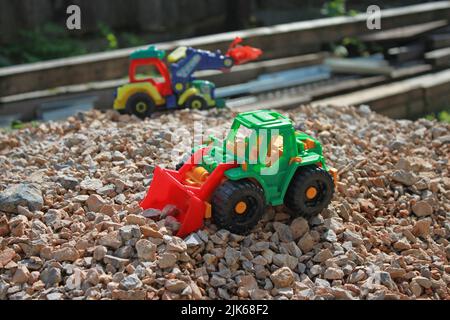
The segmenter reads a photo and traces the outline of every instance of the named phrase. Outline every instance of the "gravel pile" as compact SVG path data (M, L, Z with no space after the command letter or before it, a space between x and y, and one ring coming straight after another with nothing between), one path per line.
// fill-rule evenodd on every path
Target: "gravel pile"
M206 228L183 239L172 236L177 223L164 215L173 208L167 207L161 215L152 211L142 212L138 204L146 193L155 165L173 167L183 153L190 150L189 139L194 123L202 121L209 133L223 134L228 129L233 117L228 111L180 112L163 114L157 118L144 121L110 112L103 114L95 111L76 115L63 122L52 122L14 132L0 131L0 299L416 299L450 299L450 176L449 171L450 125L425 120L413 121L395 121L371 112L369 108L315 108L304 106L288 112L300 129L317 137L323 144L328 163L339 170L340 180L334 200L322 214L308 221L300 217L291 218L283 207L269 208L263 219L248 236L239 236L217 228L208 222Z

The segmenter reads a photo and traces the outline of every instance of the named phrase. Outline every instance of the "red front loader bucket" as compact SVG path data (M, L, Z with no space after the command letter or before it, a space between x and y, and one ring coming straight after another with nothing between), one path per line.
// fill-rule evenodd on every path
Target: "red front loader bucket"
M224 171L237 166L234 164L219 164L217 168L211 173L206 181L203 185L197 187L184 184L186 172L195 167L193 159L199 155L195 155L178 171L169 170L156 167L151 185L146 196L140 205L144 210L152 208L162 210L165 206L170 204L176 206L180 213L175 218L179 221L181 225L176 236L184 237L202 228L208 201L212 193L222 180L224 176ZM199 154L204 151L199 150Z
M204 212L206 207L205 203L183 185L180 181L179 173L175 171L161 169L160 167L156 167L151 185L148 191L146 198L142 201L140 205L144 210L151 208L162 210L166 205L171 204L177 207L180 213L176 218L181 224L177 236L183 237L194 231L200 229L203 225Z

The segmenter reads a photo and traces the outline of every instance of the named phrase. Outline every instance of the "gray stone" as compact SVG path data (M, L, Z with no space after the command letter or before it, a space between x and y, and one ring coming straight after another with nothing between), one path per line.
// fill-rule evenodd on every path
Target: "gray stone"
M55 267L50 267L42 271L40 275L40 279L48 286L52 286L58 284L62 281L61 270Z
M101 195L110 196L110 197L115 195L115 185L113 184L108 184L96 190L97 193Z
M63 298L63 294L58 292L55 292L47 294L46 298L48 299L46 300L62 300Z
M344 239L347 241L349 241L354 245L358 246L363 244L363 240L361 236L358 234L349 230L345 230L347 231L344 231Z
M293 234L289 226L279 222L274 222L273 225L274 228L279 237L280 241L285 242L290 242L294 240Z
M291 269L287 267L282 267L271 274L270 277L275 286L275 287L280 288L290 287L294 282L294 275Z
M121 247L122 245L122 239L118 230L114 230L101 238L100 237L99 244L113 249L117 249Z
M396 286L391 277L389 273L385 271L376 271L374 277L375 279L379 279L381 284L391 289L394 289Z
M420 179L411 172L409 172L402 170L395 170L391 175L391 179L396 182L400 183L406 186L410 186L417 182Z
M102 261L105 256L107 252L107 248L105 246L99 245L100 246L96 246L93 253L93 258L98 261Z
M153 261L157 258L156 257L157 246L153 243L152 242L145 239L140 239L136 244L136 248L139 259L143 260L144 261Z
M177 261L177 255L173 253L164 253L159 257L158 262L159 267L163 269L166 268L170 268L175 266Z
M68 176L62 176L57 179L57 182L61 184L62 187L68 190L75 190L79 183L78 179Z
M7 282L0 278L0 300L5 300L6 298L7 292L10 286Z
M426 289L427 289L431 288L432 284L432 281L429 279L425 277L421 276L416 276L418 277L414 277L412 280L416 282L422 287Z
M337 268L330 267L328 268L327 268L324 274L324 278L330 280L339 280L343 278L344 276L344 272L341 270Z
M188 284L181 280L177 279L167 279L165 283L165 288L171 292L173 292L179 294L183 293L183 292L188 286Z
M158 218L162 215L162 211L157 209L148 209L144 211L143 210L142 214L144 217L152 219L157 218Z
M184 252L187 250L187 246L185 242L181 238L173 236L164 235L163 239L166 244L166 247L168 251L179 252Z
M127 259L131 258L134 252L133 248L131 246L127 245L121 247L114 252L114 256L125 259Z
M323 239L329 242L333 243L337 242L337 238L336 234L332 229L325 231L323 235Z
M312 276L316 276L322 273L323 269L320 265L314 265L309 269L311 270L309 270Z
M137 225L126 225L122 227L119 230L120 235L123 241L127 241L133 239L139 239L141 238L141 234L140 227Z
M133 274L123 278L120 282L120 286L122 289L129 290L137 289L142 287L142 283L140 279L134 274Z
M106 255L104 258L104 262L107 264L111 264L114 268L119 269L119 270L124 268L124 267L130 263L129 259L125 259L117 257L110 255Z
M21 206L29 208L32 211L40 210L43 205L43 199L41 191L36 185L32 184L18 184L10 186L0 193L0 211L12 213L18 213L18 206Z
M288 254L275 254L273 257L273 263L278 266L281 267L287 266L288 267L292 270L293 270L297 267L298 263L298 258L292 256Z
M89 140L87 136L83 134L77 133L63 139L65 140L64 141L64 144L69 148L73 147L74 146L84 146L87 141Z
M126 160L126 157L119 151L114 151L112 154L112 161L122 161Z
M398 138L396 139L390 143L389 143L388 147L391 151L395 150L399 150L406 146L406 141L404 139Z
M301 249L303 253L307 253L307 252L311 251L316 243L316 242L313 236L308 232L300 239L297 245Z
M437 139L440 143L445 144L450 144L450 135L443 135L445 136L441 136L438 138Z
M233 248L229 247L227 247L225 251L225 256L224 256L226 261L229 266L232 266L238 263L240 256L240 252Z
M340 233L338 232L345 228L341 222L341 219L333 218L329 218L324 220L324 225L326 228L331 230L335 232L336 233Z
M210 280L210 285L214 287L220 287L225 285L226 284L226 280L223 278L216 275L213 275L211 279Z
M95 191L103 187L103 184L101 180L97 179L86 178L86 179L81 182L80 185L81 189L89 191Z
M290 226L294 240L296 240L303 236L303 235L309 231L309 226L307 220L301 217L300 217L293 220Z
M316 278L315 280L315 284L316 286L328 288L332 286L330 284L327 280L319 278Z
M203 244L203 242L199 236L195 233L193 233L186 237L184 241L186 243L187 247L195 247L199 246Z
M321 263L326 261L327 260L332 258L333 256L332 252L328 249L323 249L315 255L312 260L315 262L317 262Z

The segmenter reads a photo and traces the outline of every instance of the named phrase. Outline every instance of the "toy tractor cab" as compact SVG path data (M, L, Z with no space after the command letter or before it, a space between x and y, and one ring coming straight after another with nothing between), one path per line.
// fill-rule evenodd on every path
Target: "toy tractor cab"
M239 114L236 118L226 139L222 141L212 136L209 143L195 148L192 157L177 171L156 168L153 180L147 195L141 204L142 209L154 208L162 209L168 204L176 205L180 213L175 217L182 224L177 236L185 236L203 226L203 219L211 217L218 227L227 229L238 234L245 234L255 226L264 213L266 205L275 206L285 204L293 213L311 217L321 212L330 203L334 190L334 183L337 179L336 170L327 167L322 152L321 143L307 134L294 130L291 120L275 112L264 110Z
M170 109L181 108L204 109L212 107L224 107L224 101L215 97L215 85L208 81L194 79L194 73L203 70L230 70L234 65L248 62L256 59L262 54L261 50L247 46L237 45L243 40L237 39L225 55L219 51L213 52L186 47L179 47L166 57L166 52L153 46L135 51L130 57L129 83L117 89L114 109L120 112L132 114L142 118L149 116L158 109ZM140 73L143 68L150 69L150 73L144 76Z

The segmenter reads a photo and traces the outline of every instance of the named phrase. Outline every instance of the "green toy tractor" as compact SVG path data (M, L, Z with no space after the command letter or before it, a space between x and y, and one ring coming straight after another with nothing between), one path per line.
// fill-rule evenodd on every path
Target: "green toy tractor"
M264 213L267 205L277 206L284 204L294 215L302 215L308 218L318 214L331 202L337 177L337 170L327 167L320 142L305 133L295 130L290 119L276 112L265 110L240 113L235 119L227 137L223 141L211 136L206 144L194 148L192 156L177 167L177 171L156 168L153 180L147 195L141 204L142 208L162 209L168 204L176 205L179 213L176 217L181 224L178 235L184 236L202 227L204 218L212 218L216 225L238 234L245 234L255 226Z

